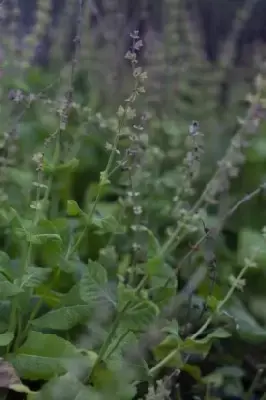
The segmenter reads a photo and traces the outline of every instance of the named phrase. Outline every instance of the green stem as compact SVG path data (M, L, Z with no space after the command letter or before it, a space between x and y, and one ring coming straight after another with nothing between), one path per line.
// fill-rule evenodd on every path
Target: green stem
M189 337L190 340L195 340L205 331L212 321L214 315L222 309L227 302L231 297L235 290L238 284L239 283L249 267L245 266L240 272L236 279L234 283L231 287L224 299L220 302L216 309L216 310L206 321L201 327L198 331ZM168 362L172 361L177 354L178 354L180 350L180 346L172 351L149 371L150 375L153 376L163 367L168 364Z
M79 247L79 246L87 232L89 226L98 203L101 195L103 186L99 183L97 194L87 219L86 224L86 225L77 239L74 243L68 250L66 255L66 259L69 259L75 252ZM108 160L107 165L103 173L106 177L108 179L110 175L114 159L115 159L116 152L119 141L122 128L124 124L125 119L127 110L129 106L128 104L125 108L125 109L123 117L119 120L118 131L114 139L114 140L110 156Z
M222 167L219 167L205 187L201 195L192 208L192 209L188 211L188 215L191 216L201 207L204 202L209 189L213 183L218 177ZM164 244L161 251L161 255L165 255L171 248L177 239L176 248L187 234L182 235L179 240L177 240L182 230L182 226L178 225L175 230L172 234L170 238ZM253 116L253 110L254 104L252 104L247 114L245 121L242 125L237 132L234 137L241 135L245 129L247 124ZM254 103L258 103L261 97L261 92L259 91L256 96ZM230 146L224 158L225 158L229 151L231 151L231 146Z
M127 303L120 313L118 313L110 331L100 350L97 358L91 370L86 383L89 383L95 372L98 366L105 356L105 354L113 339L119 326L121 319L124 313L128 307L130 303Z
M89 382L95 372L96 369L105 356L109 346L110 346L118 328L121 320L123 316L130 306L131 306L132 302L130 300L126 302L126 303L122 309L117 315L110 331L100 350L97 358L92 368L88 377L87 378L87 383ZM148 277L144 276L137 287L136 286L135 292L137 293L142 289L146 282L147 278Z

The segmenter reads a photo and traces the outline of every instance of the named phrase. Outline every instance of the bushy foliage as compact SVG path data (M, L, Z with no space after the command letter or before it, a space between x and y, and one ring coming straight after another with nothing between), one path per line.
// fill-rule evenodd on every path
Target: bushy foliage
M132 399L193 398L223 398L226 394L250 397L263 381L263 360L252 353L265 341L265 231L263 210L258 220L243 217L241 210L249 214L255 213L256 201L265 201L264 163L265 155L264 121L266 84L265 63L261 61L254 72L254 81L242 107L238 90L232 102L232 110L224 118L210 85L227 65L223 60L218 68L211 67L201 54L193 39L179 47L180 53L174 53L170 39L175 15L180 17L180 35L188 39L191 32L184 10L168 0L173 20L169 22L165 47L158 41L165 54L161 64L168 66L181 60L184 49L196 50L184 56L187 64L165 73L153 70L154 62L151 56L163 54L158 50L145 53L142 65L139 58L144 43L137 30L132 32L120 88L110 90L105 79L102 87L93 81L93 70L85 68L84 21L87 9L79 2L73 55L60 71L54 66L47 71L31 66L33 47L29 46L21 56L23 63L17 63L10 43L6 42L1 80L0 237L1 242L0 263L0 386L6 396L15 391L30 399ZM49 13L48 1L40 4L36 32L41 36ZM227 240L226 229L238 239L237 247ZM256 367L257 374L244 368L243 359ZM184 377L190 377L188 395L183 383ZM97 96L99 87L107 97ZM243 376L249 380L246 388L243 384ZM159 78L166 84L158 88ZM52 45L60 45L60 36ZM119 100L127 89L125 100Z

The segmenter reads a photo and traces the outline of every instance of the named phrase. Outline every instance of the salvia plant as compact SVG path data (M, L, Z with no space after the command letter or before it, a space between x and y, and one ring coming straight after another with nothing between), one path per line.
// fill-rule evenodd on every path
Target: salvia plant
M265 227L256 238L256 245L240 254L237 265L230 265L223 271L224 260L218 250L223 228L246 203L264 195L266 184L262 181L248 193L233 201L230 195L231 181L239 175L247 157L247 153L265 116L266 86L265 65L262 61L251 93L247 97L247 113L237 120L238 127L222 159L218 162L211 178L203 190L201 178L209 146L201 121L192 118L188 124L180 119L181 128L176 128L164 117L158 118L156 107L149 107L144 99L152 100L154 81L149 82L149 74L138 58L144 44L137 30L130 34L131 45L124 57L130 71L130 90L114 115L110 116L90 108L81 96L82 76L79 66L85 56L82 40L86 40L83 21L83 2L79 1L73 55L55 81L50 82L40 91L29 91L27 85L15 85L11 88L3 82L1 96L8 105L0 109L4 127L0 143L0 220L1 228L0 277L0 386L3 399L15 391L29 400L76 399L156 399L185 398L179 379L183 373L191 378L189 398L221 398L229 392L250 399L263 375L264 367L260 367L246 394L242 382L243 370L233 362L227 346L233 345L236 338L252 344L266 339L266 330L246 311L243 300L248 277L256 274L265 253ZM23 75L32 61L32 47L45 30L51 3L47 1L39 6L37 37L28 34L22 68L14 66ZM224 363L208 372L201 369L201 363L214 355ZM8 76L10 64L3 65L3 76ZM75 191L73 184L78 178L82 185ZM52 44L56 53L56 44L64 42L64 36ZM85 176L91 166L92 177ZM181 34L191 29L184 25Z

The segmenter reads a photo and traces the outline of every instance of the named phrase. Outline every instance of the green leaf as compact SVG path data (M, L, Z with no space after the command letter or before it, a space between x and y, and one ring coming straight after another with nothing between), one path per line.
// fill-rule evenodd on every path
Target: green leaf
M133 331L141 331L147 329L152 322L153 322L157 315L159 311L155 304L147 300L143 300L136 297L129 307L127 309L123 317L122 322L123 327Z
M95 390L89 386L85 386L76 378L68 373L64 375L53 379L43 386L41 390L34 399L35 400L71 400L83 400L87 399L92 400L102 400Z
M160 308L166 306L171 298L176 294L177 284L177 278L175 272L171 266L163 261L163 260L160 256L156 256L152 258L146 263L142 265L143 273L147 274L150 278L150 285L149 294L153 302Z
M156 256L154 257L149 259L146 264L144 264L143 268L149 276L163 276L164 278L165 274L164 265L165 265L164 261L160 256Z
M99 229L97 229L98 234L114 233L115 234L124 233L124 229L119 222L118 219L111 215L109 216L103 217L98 215L94 215L92 219L92 224Z
M177 321L178 320L171 320L168 325L163 328L162 331L167 333L172 336L177 338L180 339L179 334L179 325Z
M201 357L206 357L208 354L210 350L212 345L212 340L200 342L202 341L193 340L189 338L187 338L183 343L181 347L181 350L187 353L192 354L197 354L203 356Z
M186 352L188 352L194 354L200 354L204 357L208 354L215 339L229 338L227 337L231 336L231 334L223 329L224 328L218 328L203 338L195 340L190 338L187 338L182 344L181 349Z
M204 337L205 338L199 339L198 338L197 343L206 343L212 340L213 339L220 338L218 339L227 338L231 336L231 334L224 329L222 328L217 328L212 332Z
M75 158L73 158L73 159L59 165L54 165L50 164L46 161L45 161L43 166L44 168L44 172L51 173L51 174L56 173L66 172L65 171L71 172L76 170L79 164L79 160Z
M80 294L83 301L87 304L91 304L105 299L114 304L114 302L107 290L107 283L108 283L106 271L100 263L89 260L87 269L84 273L80 282Z
M45 329L64 330L68 330L79 324L83 323L87 321L90 315L91 308L86 305L75 305L63 307L50 311L42 316L32 321L32 323L35 327Z
M4 332L6 333L1 333L0 336L0 347L2 346L6 346L10 344L14 338L14 333L12 332Z
M184 362L181 354L180 345L183 341L179 338L169 335L157 346L153 349L153 353L157 361L159 361L163 359L168 356L171 352L175 351L175 354L167 364L167 366L171 367L180 368L183 366Z
M263 266L265 265L266 259L266 250L265 241L263 237L259 231L255 231L250 229L244 229L239 233L238 258L239 263L244 264L244 259L246 258L253 259Z
M10 264L10 259L8 255L4 252L0 251L0 273L2 273L8 280L12 280L12 272Z
M71 360L73 363L78 362L81 356L73 345L69 342L53 334L45 334L38 332L30 331L25 343L14 353L7 355L7 360L12 363L15 369L22 378L34 380L48 380L54 377L54 376L64 374L67 370L67 369Z
M72 217L75 216L77 216L81 214L81 210L76 201L72 200L68 200L67 203L67 214Z
M236 329L239 336L243 339L251 343L260 343L265 341L266 337L266 329L260 326L259 324L248 311L240 301L236 299L233 304L229 306L226 310L229 315L234 319L236 325Z
M80 295L80 287L79 283L77 283L66 293L61 297L60 302L60 306L68 306L83 305L83 302Z
M9 297L13 297L24 291L19 287L16 285L8 281L4 276L0 274L0 299L5 299Z
M182 370L186 372L193 377L196 381L200 382L201 380L201 370L198 366L187 364L185 364L182 368Z
M27 272L22 278L21 287L37 288L48 280L51 274L51 268L43 268L31 266L27 268Z

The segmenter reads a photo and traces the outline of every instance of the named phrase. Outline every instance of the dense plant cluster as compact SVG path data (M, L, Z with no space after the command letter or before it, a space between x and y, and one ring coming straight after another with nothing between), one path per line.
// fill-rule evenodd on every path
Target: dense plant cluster
M16 4L9 22L9 35L4 35L0 88L0 244L0 380L1 396L12 399L15 394L29 400L78 399L218 399L235 396L251 399L254 394L266 392L262 352L265 339L265 210L265 144L264 125L266 101L266 67L262 56L252 70L252 83L234 82L230 112L224 113L216 96L225 74L233 73L230 66L230 50L226 49L219 65L210 66L201 52L197 37L181 3L167 0L168 20L165 29L165 44L150 33L150 41L135 30L130 34L130 45L117 81L113 54L118 38L109 34L107 47L96 49L88 43L86 20L90 7L81 0L78 4L73 49L70 62L60 58L64 33L52 36L51 67L44 70L32 65L35 48L49 21L51 2L43 0L38 6L35 29L26 38L27 46L18 49L15 37L18 15ZM64 22L72 12L66 9ZM254 216L256 207L261 214Z

